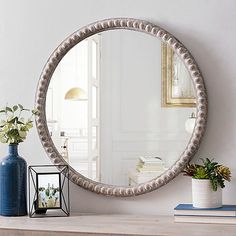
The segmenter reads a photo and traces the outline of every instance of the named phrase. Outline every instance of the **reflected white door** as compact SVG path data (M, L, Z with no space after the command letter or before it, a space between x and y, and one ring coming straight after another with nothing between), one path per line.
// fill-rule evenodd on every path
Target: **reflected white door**
M100 130L100 98L99 100L100 94L100 35L96 35L89 39L88 40L88 98L88 176L94 180L100 181L100 144L99 140Z

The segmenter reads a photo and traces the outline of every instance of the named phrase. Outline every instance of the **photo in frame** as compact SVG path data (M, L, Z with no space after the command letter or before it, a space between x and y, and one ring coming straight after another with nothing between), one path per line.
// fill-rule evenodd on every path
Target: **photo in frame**
M37 174L36 184L37 188L37 196L38 194L37 201L37 208L40 209L60 209L61 207L61 182L60 173L40 173L42 174Z
M36 166L29 166L29 217L38 217L61 216L69 216L70 212L69 192L68 165L40 165Z

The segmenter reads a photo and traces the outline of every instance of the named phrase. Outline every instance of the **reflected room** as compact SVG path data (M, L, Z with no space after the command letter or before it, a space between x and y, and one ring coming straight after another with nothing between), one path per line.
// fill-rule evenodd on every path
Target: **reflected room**
M181 59L170 47L153 37L149 35L127 30L105 31L87 38L76 45L65 55L58 65L53 75L48 88L46 103L46 115L48 128L54 144L63 158L77 172L90 179L107 184L121 186L133 186L153 179L161 175L176 162L188 143L195 125L196 104L195 93L190 75Z

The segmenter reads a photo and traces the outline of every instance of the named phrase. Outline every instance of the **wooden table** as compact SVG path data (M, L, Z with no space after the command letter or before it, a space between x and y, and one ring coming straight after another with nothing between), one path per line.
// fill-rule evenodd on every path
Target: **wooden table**
M77 216L49 218L39 218L17 217L0 217L0 236L69 236L96 236L107 235L122 236L126 235L147 236L155 235L158 236L230 236L236 236L236 225L208 224L177 223L173 223L173 217L157 216L123 215L77 215Z

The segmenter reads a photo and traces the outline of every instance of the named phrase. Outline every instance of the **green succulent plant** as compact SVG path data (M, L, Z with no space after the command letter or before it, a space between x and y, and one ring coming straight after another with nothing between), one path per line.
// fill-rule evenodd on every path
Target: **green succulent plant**
M225 181L231 182L231 172L229 168L225 166L219 164L208 158L202 159L201 157L201 161L203 162L203 165L196 164L192 164L188 163L186 167L183 171L184 175L189 176L190 176L195 179L209 179L211 182L212 187L213 191L217 191L218 186L219 186L224 189L225 185Z
M207 172L204 167L200 167L196 168L196 171L193 177L193 178L198 179L208 179L209 177Z
M0 110L0 142L6 144L4 143L11 144L17 144L22 142L26 139L28 132L33 126L33 117L38 115L38 111L36 110L30 110L25 108L20 104L11 107L7 106ZM22 116L23 113L28 113L29 115L27 118Z

